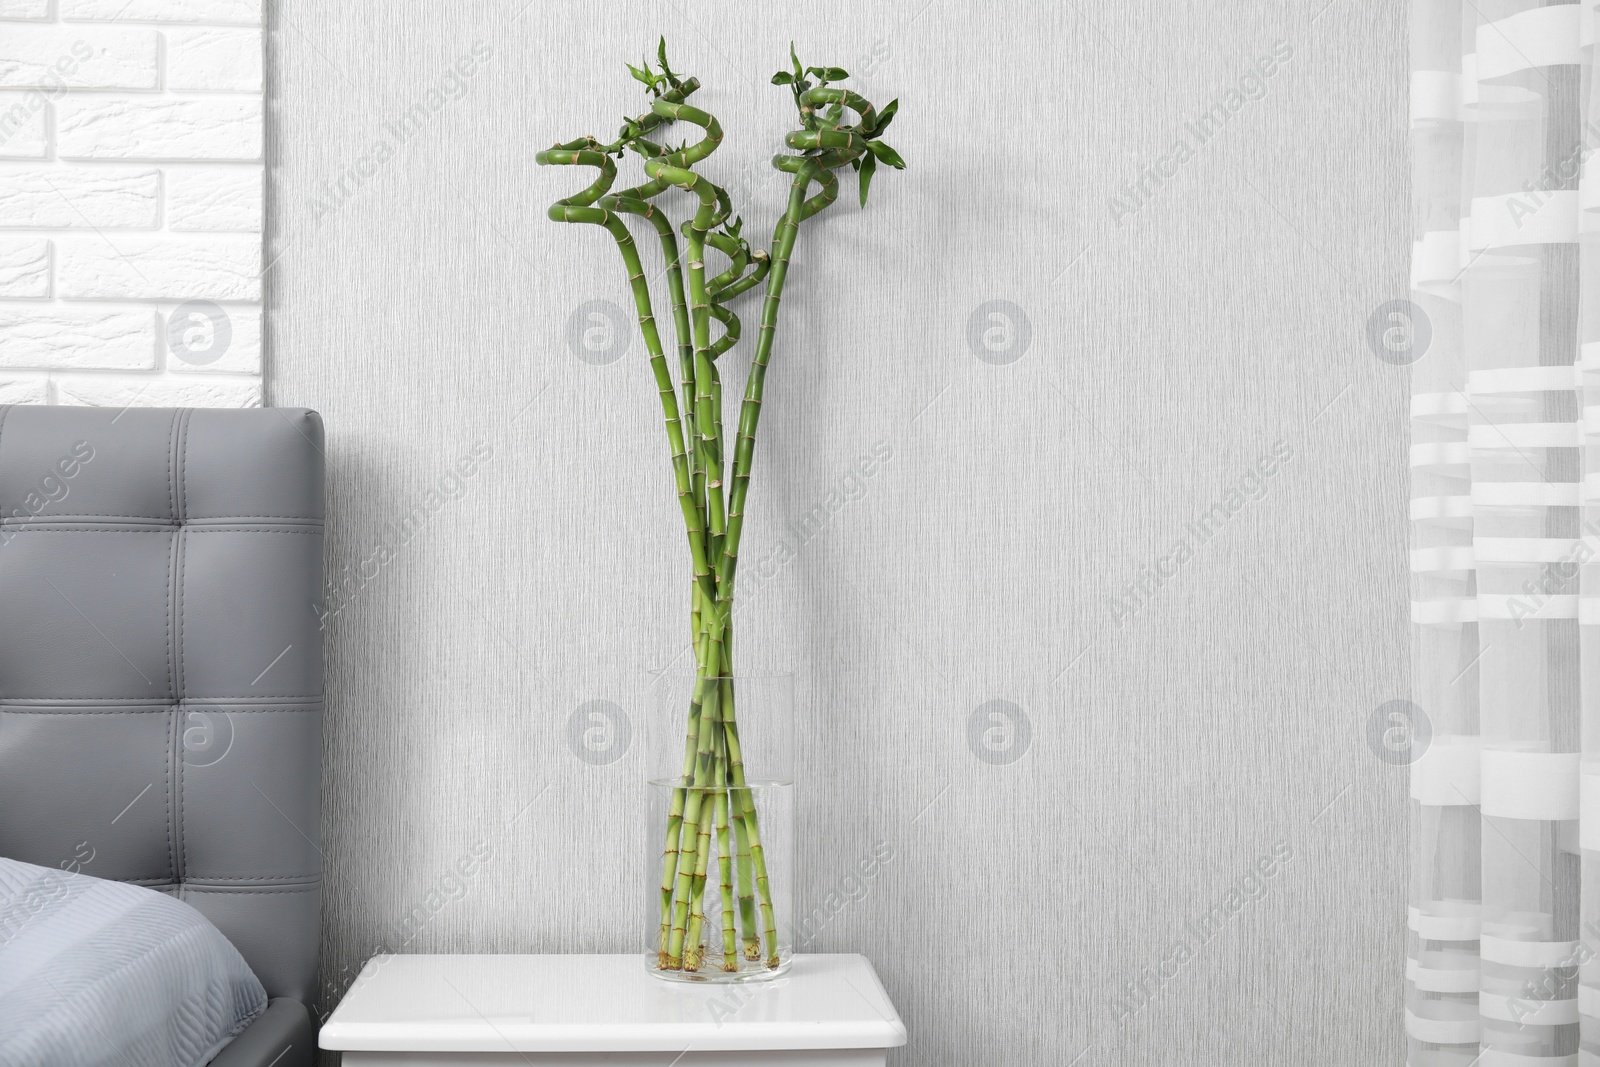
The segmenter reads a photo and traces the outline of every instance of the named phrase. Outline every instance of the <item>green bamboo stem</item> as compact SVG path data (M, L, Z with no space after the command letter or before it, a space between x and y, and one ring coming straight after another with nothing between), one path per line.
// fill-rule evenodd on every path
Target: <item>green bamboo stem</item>
M719 808L722 813L723 824L720 834L720 846L726 856L726 763L718 753L714 750L707 776L709 783L700 789L711 803L711 811L700 821L695 856L695 872L690 887L690 917L686 933L686 944L697 945L702 943L704 936L704 900L708 883L710 846ZM720 728L713 724L714 734L720 734ZM731 910L731 896L727 902ZM688 966L686 961L685 969L695 969Z
M679 969L682 965L681 948L675 947L671 937L675 931L681 939L686 932L681 922L674 926L673 900L682 850L681 835L685 820L687 794L694 783L699 750L699 738L702 725L701 703L697 700L691 702L679 785L674 789L671 799L663 860L663 874L661 888L661 916L659 964L663 969ZM703 641L708 645L709 637L703 635ZM697 588L694 597L700 598ZM697 834L692 834L693 839L698 840Z
M713 289L712 294L714 300L720 302L730 300L764 281L770 262L769 254L764 250L757 249L752 254L753 268L742 277L720 290Z
M826 170L813 163L805 163L798 168L792 181L789 203L775 230L756 348L741 408L729 497L727 529L718 558L716 587L724 601L731 605L748 488L763 394L765 373L771 356L782 293L809 185Z
M804 200L797 218L800 222L810 218L833 203L837 197L838 183L836 176L821 163L821 156L816 158L784 155L777 155L772 161L776 169L793 174L809 169L811 173L810 180L820 186L818 193Z
M657 206L625 193L605 195L598 202L600 206L639 216L650 222L656 230L662 248L677 337L681 371L689 373L688 384L692 390L693 352L688 311L677 240L671 224ZM686 401L692 397L692 393L685 393Z
M837 180L831 170L845 165L867 151L867 140L853 131L835 125L825 130L804 129L785 136L788 145L818 151L817 157L774 156L774 168L793 174L789 203L774 232L772 263L768 271L757 345L741 410L729 496L727 530L717 562L717 587L722 598L731 601L758 424L766 369L771 356L782 293L800 222L817 214L837 198ZM862 130L872 132L878 117L869 101L847 90L823 86L800 94L804 118L809 119L809 109L821 104L849 106L861 115ZM821 191L807 200L810 183L818 183Z
M700 507L693 497L690 471L674 389L651 311L648 290L632 237L613 215L609 224L629 270L638 313L668 430L669 441L673 450L672 461L682 511L684 516L697 583L708 602L714 601L717 594L712 568L713 557L708 548Z
M685 970L699 970L699 962L704 958L704 892L707 880L712 829L717 794L714 789L704 789L703 791L711 801L712 817L703 819L699 829L699 840L696 858L696 866L691 893L690 919L686 939L686 945L693 946L696 951L696 963L691 966L687 947L685 951Z
M733 786L745 786L745 775L741 749L738 740L733 676L722 678L721 712L723 723L723 745L727 755L727 781L738 850L739 906L744 958L753 961L760 960L760 934L757 923L755 874L750 845L752 826L759 842L759 825L753 801L747 788L736 797ZM724 650L731 660L733 629L731 619L725 624Z
M679 786L674 789L670 804L665 846L663 854L663 872L661 888L661 924L659 940L660 967L674 969L681 966L681 960L669 955L669 947L672 930L672 902L680 855L680 833L683 824L687 789L692 780L692 773L698 745L699 714L691 714L686 734L684 764Z
M729 770L727 739L724 726L727 709L722 696L731 692L730 678L717 676L715 671L704 671L696 682L705 686L703 701L706 708L699 738L702 773L697 773L697 785L712 792L714 823L717 798L722 797L725 805ZM691 944L698 943L704 914L703 901L707 883L709 850L712 827L705 819L703 807L695 853L696 871L690 885L690 918L685 940ZM726 662L730 647L726 639L727 625L725 621L719 632L707 631L712 642L721 642L721 659ZM725 833L719 845L724 864L729 855ZM731 927L732 897L726 897L728 923ZM724 865L721 880L725 885L731 882ZM712 740L708 754L705 732L709 727ZM714 643L709 656L719 655ZM723 813L725 821L727 809L724 805Z
M687 819L682 833L685 841L691 832L695 834L692 870L686 870L680 861L678 909L687 916L683 947L684 970L699 970L704 923L703 896L708 867L709 848L715 803L714 778L714 755L707 754L706 736L715 732L715 709L717 701L707 696L703 703L700 742L702 757L697 768L695 785L691 792L690 807L697 809L697 818ZM706 804L707 799L712 801L709 811Z
M700 854L700 828L702 820L711 814L705 811L704 801L711 785L713 723L717 722L718 694L714 681L720 662L720 640L714 639L715 615L706 627L697 659L700 665L690 709L700 715L694 772L687 799L680 837L680 853L674 893L674 915L668 950L669 959L682 959L685 969L691 969L683 946L695 944L689 911L696 877L704 877L704 869L697 870Z
M656 206L626 192L602 196L597 203L601 206L636 215L649 221L656 230L662 249L678 344L684 411L692 410L694 390L694 365L692 340L677 240L671 224ZM696 443L696 435L690 432L685 438L691 476L691 497L699 511L701 525L705 524L703 475L704 468ZM690 624L691 641L700 628L699 597L693 595ZM720 541L707 547L713 568ZM733 341L726 341L729 348L737 339L737 319L732 326Z
M682 398L682 411L686 414L694 410L695 391L693 345L675 238L671 256L667 261L667 273L673 296L675 325L677 330ZM629 141L629 146L645 158L660 158L681 167L689 165L689 152L673 153L641 136ZM704 466L699 456L695 436L692 432L687 439L694 497L701 505L704 524ZM661 177L652 179L618 195L647 200L673 186ZM680 103L700 85L696 79L688 78L680 88L663 93L662 100L669 103ZM673 120L652 110L647 117L643 116L633 121L644 131ZM691 612L691 633L698 633L698 612Z
M745 812L742 805L737 803L735 791L730 788L729 795L730 807L733 811L732 823L736 847L736 869L738 884L738 906L744 958L753 961L760 959L760 934L757 922L754 879Z
M724 726L729 756L730 800L737 799L741 818L745 826L761 920L767 942L767 966L776 968L780 963L776 926L776 918L753 790L746 779L742 751L736 723L731 710L731 685L728 694L729 701Z
M720 304L712 303L710 310L711 316L723 324L725 328L724 335L711 346L711 355L713 360L733 347L739 339L741 332L740 320L733 312Z
M751 255L747 243L726 230L707 232L706 237L707 244L729 257L730 263L726 269L707 282L708 295L714 300L727 287L744 274L751 260Z
M734 917L735 913L733 874L733 865L730 844L728 777L725 738L719 736L719 748L714 815L717 842L722 910L722 930L723 970L730 972L738 971L737 940Z
M696 935L692 935L690 940L685 944L683 970L689 972L698 972L704 960L705 948L703 941ZM703 929L703 915L700 911L700 906L696 903L691 914L691 929L697 931Z

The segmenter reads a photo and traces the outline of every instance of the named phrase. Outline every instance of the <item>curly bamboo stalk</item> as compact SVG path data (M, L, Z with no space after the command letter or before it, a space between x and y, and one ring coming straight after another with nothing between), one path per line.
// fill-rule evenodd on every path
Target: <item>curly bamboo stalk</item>
M695 359L696 403L695 414L706 470L705 497L713 557L718 556L725 529L725 519L720 442L716 433L711 384L713 375L710 334L711 303L706 284L704 254L707 234L716 219L719 189L702 175L652 159L645 164L646 172L696 194L700 199L700 207L687 228L687 257L691 324ZM720 133L714 118L685 105L670 105L692 122L702 118L720 140Z
M604 226L614 237L627 267L641 328L657 383L672 452L672 461L695 568L695 579L708 619L716 616L716 598L699 506L693 499L687 456L674 392L651 309L648 288L633 239L611 208L589 206L606 194L615 176L615 167L609 156L591 149L552 149L538 154L539 163L551 165L585 165L598 167L602 174L587 189L552 206L550 216L557 221L590 223ZM681 936L685 922L680 918L668 932L667 965L682 958ZM697 832L700 818L698 798L686 798L679 824ZM670 844L664 862L682 868L681 847Z
M615 166L608 155L592 150L551 149L539 153L536 158L543 165L593 165L602 169L602 176L581 193L557 202L547 213L553 221L599 224L611 233L623 257L659 395L672 454L672 464L689 541L696 582L707 602L715 604L718 597L699 509L693 500L687 453L674 388L652 312L649 290L633 238L613 209L589 206L607 191L615 175Z
M696 392L694 352L687 307L683 301L682 278L675 258L668 262L669 285L674 286L674 315L678 332L682 405L685 416L694 411ZM710 154L720 141L720 131L714 140L709 135L694 147L673 152L639 135L627 142L628 147L648 159L656 159L681 167L686 167ZM705 467L695 433L691 432L687 438L693 495L702 510L702 523L706 523L705 510ZM621 194L643 200L654 196L674 186L663 178L653 177L648 181ZM696 79L688 78L681 86L662 95L661 102L680 103L700 85ZM643 131L673 120L671 116L653 110L632 122ZM700 626L698 597L693 597L691 613L691 634L697 634ZM732 209L723 193L723 216Z
M793 175L789 203L774 232L772 264L768 271L757 346L742 405L729 498L728 532L718 559L717 585L721 594L731 600L758 423L766 369L770 360L783 288L800 223L832 204L837 196L837 180L832 172L869 151L866 137L836 125L825 130L805 129L789 133L784 140L790 147L819 152L819 157L776 155L772 161L775 168ZM872 103L857 94L838 88L819 87L800 94L802 117L809 125L810 110L821 104L847 106L858 112L863 130L874 131L877 119ZM821 185L816 197L806 198L812 181Z
M668 225L643 200L671 187L673 175L651 174L651 181L614 196L615 204L652 222L659 233L674 305L674 314L682 373L683 411L691 411L698 394L696 364L690 321L683 297L682 272L678 269L677 244ZM701 718L691 710L691 726L686 744L683 784L675 790L667 821L667 844L662 853L661 947L659 965L673 969L688 963L688 969L698 969L698 960L678 957L674 950L674 913L672 899L678 863L683 852L680 840L686 813L686 790L693 780L690 770ZM681 168L711 153L723 137L714 119L691 108L688 114L658 107L648 119L636 120L641 129L677 118L698 118L707 135L698 146L673 154L640 137L631 143L637 153ZM734 264L708 286L715 294L744 282L733 294L755 285L765 273L765 255L761 258L753 278L741 280L748 260L744 243L710 234L718 248L729 254ZM691 495L702 510L706 499L706 455L692 433L688 439L691 469ZM726 333L709 352L713 359L739 342L739 321L730 311L716 305L709 310L726 326ZM728 215L732 209L723 189L711 189L719 211L708 218L698 216L702 232ZM690 631L697 634L707 613L701 613L706 599L697 585L691 597ZM661 103L677 104L699 85L691 77L682 88L663 95ZM704 852L696 832L696 848L690 850L698 865L704 864ZM719 546L715 537L709 549L713 559ZM691 833L702 813L690 820ZM691 262L702 258L704 252L695 257L691 246ZM701 884L705 876L698 872L696 879ZM691 936L690 945L699 943Z
M732 603L738 551L742 535L744 506L747 497L766 371L771 356L782 292L809 186L824 170L809 161L799 167L792 182L788 206L776 227L756 349L741 406L729 499L727 532L718 556L717 589L725 602Z
M694 366L692 336L677 241L671 224L656 206L625 192L601 197L598 205L645 218L655 227L661 245L678 343L684 410L692 410L694 390ZM691 497L699 510L701 525L705 524L703 463L696 444L696 435L691 432L685 438L691 477ZM690 630L691 641L700 628L700 595L692 594ZM708 548L713 568L719 543L712 543Z
M803 128L786 136L785 143L802 154L775 156L773 165L791 176L790 198L774 234L771 252L748 248L726 192L691 169L718 147L724 134L713 116L685 102L700 83L679 77L668 68L664 40L659 49L661 72L630 68L655 97L649 112L627 121L609 146L585 137L538 154L539 163L595 166L602 173L588 188L551 206L551 219L602 225L612 235L623 257L663 410L694 571L689 615L696 661L681 775L673 793L662 860L659 967L697 970L703 962L704 900L713 832L718 842L724 969L736 970L734 913L736 899L744 957L781 965L772 896L752 785L746 778L731 673L733 594L756 432L783 289L800 222L831 206L839 192L834 171L848 164L859 173L862 204L877 161L903 168L899 156L877 139L895 114L897 100L878 113L864 97L828 83L848 76L839 68L794 67L773 77L774 83L791 85ZM765 290L756 351L743 395L731 465L725 457L722 383L715 361L740 341L740 321L726 303L763 283ZM674 386L651 309L649 288L632 238L618 215L637 215L653 225L662 247L677 332L680 381ZM673 187L694 193L699 208L685 225L682 257L671 226L649 199ZM609 158L629 149L643 157L647 182L609 194L616 168ZM672 151L645 137L661 126L680 120L703 128L699 142ZM707 245L729 257L729 267L708 280L704 264ZM720 338L710 338L713 318L725 327ZM860 116L854 124L843 121L847 109Z
M791 146L830 150L825 160L780 155L773 160L776 168L793 174L789 204L775 231L759 336L741 412L729 506L728 530L718 554L718 588L724 604L723 617L730 619L734 580L763 389L766 368L770 359L783 287L800 222L826 208L837 196L837 181L831 171L865 150L865 141L852 134L830 131L797 131L803 135L815 134L816 145L795 145L796 133L786 139ZM745 779L730 686L723 713L733 779L740 788L743 818L767 945L767 966L779 966L775 912L753 795ZM822 187L815 197L806 198L813 181Z
M796 167L788 206L776 230L757 347L741 409L729 510L728 532L718 554L718 588L726 606L723 616L730 617L738 550L766 369L770 356L789 259L797 237L799 222L832 203L837 184L829 170L809 161ZM739 787L745 828L767 946L767 966L778 967L780 960L775 911L753 795L746 784L736 722L731 700L723 711L734 784ZM813 180L822 185L822 191L809 202L806 195ZM780 169L789 169L774 159Z
M692 373L692 346L688 309L676 236L671 225L660 209L644 200L625 193L603 195L598 202L599 206L639 216L649 221L656 230L661 244L679 349L680 365ZM688 443L691 449L691 464L693 443L692 436Z
M706 469L705 496L710 538L708 550L713 561L720 552L725 520L722 509L720 448L711 407L713 370L710 337L710 299L706 289L704 254L707 231L726 215L726 194L703 176L656 158L645 161L646 174L696 194L701 204L689 226L687 247L691 328L694 344L697 417L701 461ZM703 889L711 829L700 791L709 785L710 745L703 718L695 779L696 794L688 797L681 832L686 840L692 831L697 836L691 852L680 841L679 892L686 890L697 908ZM705 677L715 677L719 655L721 606L714 600L703 601L699 618L712 646L700 662L701 715L715 714L716 689L705 689ZM706 131L706 155L722 139L721 131L714 117L688 106L657 102L658 113L700 124ZM684 937L689 948L682 955L684 969L693 971L702 916L696 910L689 919ZM691 876L683 869L684 851L695 857L696 868ZM680 956L675 948L677 915L667 951L669 960ZM684 912L689 901L679 899L677 912ZM681 153L685 159L694 154L692 149Z

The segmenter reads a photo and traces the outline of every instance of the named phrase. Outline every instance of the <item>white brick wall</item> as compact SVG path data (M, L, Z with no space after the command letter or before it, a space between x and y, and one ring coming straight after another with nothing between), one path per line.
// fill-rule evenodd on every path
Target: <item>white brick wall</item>
M251 406L261 404L261 278L263 98L261 0L0 0L0 403L172 406Z

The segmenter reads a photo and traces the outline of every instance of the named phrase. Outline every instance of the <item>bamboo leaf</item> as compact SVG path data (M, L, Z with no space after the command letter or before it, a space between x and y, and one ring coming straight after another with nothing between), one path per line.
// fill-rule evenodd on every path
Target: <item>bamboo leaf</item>
M898 109L898 97L883 108L878 114L874 124L872 136L879 136L891 123Z
M836 67L827 67L824 76L828 81L839 81L847 79L849 76L848 72L842 68Z
M877 159L876 155L868 154L860 161L859 180L859 190L860 206L865 207L867 201L869 187L876 168Z
M771 83L775 85L780 85L791 84L794 79L792 74L786 71L781 71L776 73L772 76Z
M803 77L803 72L801 64L796 53L794 44L791 40L791 58L793 66L794 77L798 80Z
M665 38L661 36L658 47L658 57L662 71L661 77L673 88L681 88L683 83L675 72L671 70L667 60Z
M630 64L625 64L628 68L633 78L649 87L654 87L655 83L655 78L648 70L648 66L643 70Z
M895 150L882 141L867 141L867 147L876 158L896 169L905 169L905 162Z

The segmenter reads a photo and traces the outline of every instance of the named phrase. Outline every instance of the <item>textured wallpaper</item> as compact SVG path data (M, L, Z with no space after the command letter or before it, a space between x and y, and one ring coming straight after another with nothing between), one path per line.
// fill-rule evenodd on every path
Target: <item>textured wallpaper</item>
M797 885L808 948L870 956L911 1032L906 1065L1399 1064L1406 857L1405 773L1368 747L1369 717L1407 687L1405 589L1406 371L1376 358L1365 337L1372 311L1407 290L1404 8L1392 5L1000 4L946 0L845 4L479 2L334 4L268 4L268 402L315 406L327 419L330 480L324 1012L374 951L621 951L636 948L643 889L643 671L682 652L689 575L657 405L616 254L598 231L547 222L544 207L576 188L572 173L534 167L536 150L588 131L606 136L643 99L624 71L664 34L728 134L706 171L731 188L764 245L786 188L766 163L792 125L787 91L767 84L794 39L806 61L841 64L871 99L901 98L893 139L910 169L879 175L866 212L848 195L800 236L771 370L746 541L740 652L746 664L797 673L801 848Z

